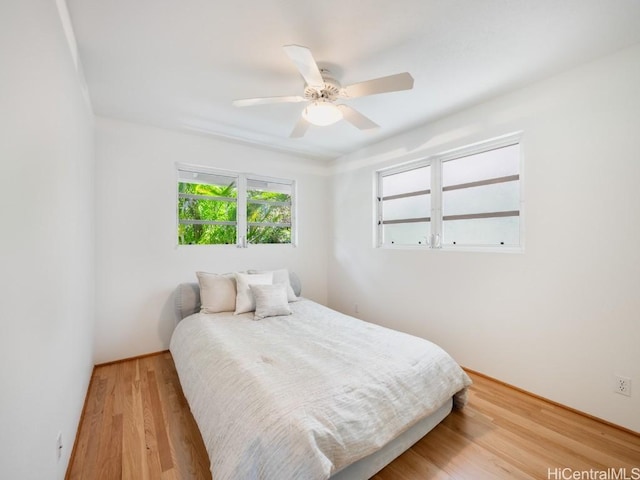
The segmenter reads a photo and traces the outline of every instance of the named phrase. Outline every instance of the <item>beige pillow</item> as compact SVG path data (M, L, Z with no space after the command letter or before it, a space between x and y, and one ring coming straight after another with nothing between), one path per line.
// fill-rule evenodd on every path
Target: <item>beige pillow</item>
M235 308L235 314L239 314L254 311L255 309L255 302L254 297L250 289L250 285L268 285L272 284L273 275L271 273L257 274L236 273L236 282L237 290Z
M286 287L287 297L289 302L297 301L298 299L292 287L290 281L289 272L287 268L269 271L249 270L249 273L255 274L268 273L273 273L273 284L284 284Z
M254 320L260 320L268 317L284 315L290 315L292 312L289 306L288 302L286 285L281 283L275 284L269 285L249 285L255 300L255 309Z
M222 275L218 274L203 272L196 272L200 288L201 310L202 313L216 313L221 312L234 311L236 307L236 283L234 274L226 274Z

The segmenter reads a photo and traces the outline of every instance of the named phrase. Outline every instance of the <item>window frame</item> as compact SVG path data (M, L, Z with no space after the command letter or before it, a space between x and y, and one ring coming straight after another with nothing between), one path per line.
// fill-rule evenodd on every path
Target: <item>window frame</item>
M467 145L381 169L375 172L375 226L374 231L376 236L374 244L376 248L389 249L409 249L450 252L454 251L520 253L524 253L524 159L522 138L524 133L520 131ZM519 191L519 245L442 245L443 223L443 191L442 165L447 162L513 145L519 145L518 173ZM382 181L384 177L420 168L427 165L431 167L431 184L429 189L431 198L430 239L423 245L397 244L384 244L383 195Z
M403 173L428 166L431 168L430 176L431 180L431 184L428 189L411 193L415 194L420 192L431 197L431 211L429 217L419 217L432 226L433 226L434 217L433 178L434 173L433 166L430 160L425 159L415 161L391 167L377 172L377 190L376 194L377 212L377 224L376 228L377 234L377 246L386 248L413 247L412 245L386 245L383 243L384 229L383 209L382 208L385 198L389 200L395 196L382 197L384 177ZM400 222L397 220L391 220L390 223L410 223L411 219L403 219L409 222ZM423 248L428 245L426 241L424 245L416 245L415 248ZM414 221L419 218L415 217Z
M190 247L194 246L248 248L248 246L286 246L297 247L297 184L296 180L254 174L179 162L175 162L175 224L174 233L177 247ZM209 244L181 244L178 233L181 222L179 215L179 203L180 195L178 186L181 182L180 172L188 172L231 177L236 179L236 186L237 196L235 200L237 205L235 222L225 221L208 221L206 224L234 225L236 229L236 244L213 243ZM246 240L250 226L261 224L247 221L247 209L248 203L257 203L248 200L248 185L250 181L254 181L281 184L290 186L291 210L291 241L287 243L251 243Z

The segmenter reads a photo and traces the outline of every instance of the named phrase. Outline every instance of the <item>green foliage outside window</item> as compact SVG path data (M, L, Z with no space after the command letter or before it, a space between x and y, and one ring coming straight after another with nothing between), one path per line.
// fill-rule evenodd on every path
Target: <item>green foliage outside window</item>
M249 190L247 193L248 198L247 203L247 221L249 226L247 234L247 239L249 243L257 244L262 243L291 243L291 194L256 190ZM286 224L284 225L258 225L263 223L276 224ZM253 203L252 200L257 201L261 203Z
M178 182L178 197L178 239L180 245L197 244L235 244L237 240L237 189L235 183L226 186L220 185ZM291 195L287 193L273 192L255 189L247 191L247 242L255 244L276 243L291 243ZM233 225L188 223L188 221L232 222ZM186 195L197 195L196 199Z
M203 220L210 221L235 222L237 218L237 202L219 199L224 198L237 199L237 190L234 184L226 186L179 182L178 189L179 194L187 194L212 197L212 199L191 198L179 196L178 201L178 220ZM179 244L236 244L236 226L228 225L188 224L179 223L178 230Z

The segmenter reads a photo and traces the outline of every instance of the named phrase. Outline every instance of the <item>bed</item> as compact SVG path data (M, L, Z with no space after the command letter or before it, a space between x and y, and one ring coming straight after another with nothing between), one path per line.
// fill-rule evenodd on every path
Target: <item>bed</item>
M209 455L213 480L278 479L319 479L346 480L370 478L433 428L449 414L452 408L464 406L470 379L451 357L439 347L423 339L385 328L347 316L302 297L288 303L291 314L270 316L255 321L261 306L256 304L255 311L236 314L232 312L200 313L199 283L180 284L175 295L179 321L170 342L170 348L185 396L201 433ZM296 274L289 274L289 285L296 298L300 293L300 284Z

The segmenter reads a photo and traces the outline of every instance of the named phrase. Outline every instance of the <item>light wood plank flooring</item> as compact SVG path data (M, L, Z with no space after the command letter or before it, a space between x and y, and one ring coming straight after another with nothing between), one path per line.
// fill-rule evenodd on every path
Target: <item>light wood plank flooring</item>
M528 395L481 376L471 374L475 384L471 387L469 404L461 411L454 411L444 422L374 477L374 480L553 479L577 472L624 468L630 479L634 471L640 474L640 437L609 426ZM73 456L67 474L68 479L161 479L210 479L208 458L200 435L183 395L171 356L167 351L153 356L97 367L94 372Z
M208 457L200 434L184 397L170 352L164 352L159 354L98 367L94 370L78 435L66 478L87 480L102 479L153 480L178 479L211 479Z

